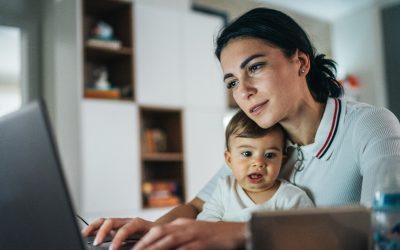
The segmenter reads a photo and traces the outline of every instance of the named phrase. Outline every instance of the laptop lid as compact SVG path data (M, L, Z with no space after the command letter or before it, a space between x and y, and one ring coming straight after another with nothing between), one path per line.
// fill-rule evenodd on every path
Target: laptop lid
M39 101L26 106L15 112L0 118L0 213L1 217L0 228L0 249L84 249L84 244L74 214L72 204L67 191L67 187L63 175L59 157L44 104Z
M355 207L321 208L278 211L273 211L257 212L253 214L248 225L248 236L247 249L255 249L259 250L263 249L274 250L300 249L315 250L362 250L371 249L371 237L370 212L367 208L360 206Z

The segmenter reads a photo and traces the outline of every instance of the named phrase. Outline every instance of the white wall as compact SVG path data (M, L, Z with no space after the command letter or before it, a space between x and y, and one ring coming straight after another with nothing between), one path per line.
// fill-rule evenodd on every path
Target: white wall
M138 109L136 103L124 101L85 99L81 102L82 152L82 183L81 187L82 199L82 214L87 218L93 219L97 217L124 216L134 216L136 211L140 211L141 201L141 197L139 149L140 137L138 134L139 129L138 116Z
M44 93L52 120L64 170L70 190L76 209L80 211L81 176L80 143L80 118L81 74L81 46L80 31L81 23L80 12L80 0L46 0L44 3L44 19L43 30L44 34L43 43L43 49L44 65L43 69L44 81Z
M224 162L223 154L224 150L224 135L223 118L227 108L227 92L222 80L223 76L218 61L214 55L214 39L222 26L222 19L220 18L198 13L187 12L185 18L182 54L185 62L183 66L184 70L183 80L185 87L185 141L184 141L186 161L186 175L187 199L190 200L194 198L199 191L216 172Z
M379 7L376 5L370 5L340 18L332 23L332 43L333 59L337 62L342 73L348 73L356 75L360 80L361 84L360 101L379 106L387 106L386 87L384 73L382 35Z
M136 101L141 105L150 105L182 107L184 98L184 84L182 80L183 69L182 50L183 43L182 39L184 18L183 13L189 10L151 4L143 2L138 2L134 5L135 11L134 18L135 56L134 61L136 74L135 79ZM161 24L159 20L163 20Z
M261 7L273 8L284 12L291 16L295 20L303 27L308 34L314 46L318 51L319 53L323 53L330 57L331 57L331 48L330 43L331 37L330 24L328 21L317 19L313 17L302 14L289 9L278 6L260 1L244 0L192 0L193 4L227 13L229 19L232 20L238 17L243 14L249 10L254 8ZM298 1L298 5L303 5L302 1Z

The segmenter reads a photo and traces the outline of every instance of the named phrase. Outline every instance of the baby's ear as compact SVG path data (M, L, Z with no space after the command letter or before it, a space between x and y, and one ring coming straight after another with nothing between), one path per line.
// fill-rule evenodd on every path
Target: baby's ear
M282 165L284 165L288 159L287 154L286 152L283 152L282 157Z
M231 168L231 155L230 151L226 150L225 149L224 155L225 161L227 165Z

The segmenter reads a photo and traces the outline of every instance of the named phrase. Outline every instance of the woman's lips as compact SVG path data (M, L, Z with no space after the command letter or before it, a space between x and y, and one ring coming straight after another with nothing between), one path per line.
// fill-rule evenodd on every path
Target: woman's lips
M268 101L267 101L257 104L250 108L250 113L252 114L256 114L260 113L263 108Z

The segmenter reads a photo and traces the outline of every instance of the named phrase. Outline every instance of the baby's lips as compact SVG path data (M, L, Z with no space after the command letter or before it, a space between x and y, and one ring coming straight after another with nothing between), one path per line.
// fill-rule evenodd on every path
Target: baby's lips
M262 178L264 176L262 174L258 173L251 173L253 174L249 174L248 177L252 179Z

